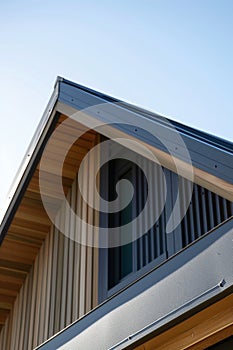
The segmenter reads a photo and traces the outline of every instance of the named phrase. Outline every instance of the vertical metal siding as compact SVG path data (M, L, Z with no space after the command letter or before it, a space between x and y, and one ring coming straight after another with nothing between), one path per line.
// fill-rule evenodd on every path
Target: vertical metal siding
M196 184L192 184L189 180L181 177L169 170L138 156L138 166L132 164L133 178L133 185L135 186L136 198L134 213L134 217L139 216L145 205L148 196L150 196L152 205L144 219L140 218L138 225L133 233L137 239L132 245L133 253L133 272L135 273L141 270L152 262L155 264L168 256L172 255L200 237L233 214L233 205L227 200ZM126 280L124 275L124 282L117 272L117 267L119 264L119 255L116 250L110 249L108 254L110 274L115 276L114 283L109 286L111 295L111 288L119 284L119 289ZM170 233L166 233L166 225L171 215L178 193L179 188L179 200L181 223ZM121 170L119 163L116 162L115 169L115 177L117 179ZM150 223L152 227L149 231L144 234L146 223ZM142 170L144 167L150 175L147 180L143 174ZM158 217L158 213L162 213L153 225L154 214ZM164 175L166 178L167 196L165 201L166 191L164 180ZM132 281L132 274L127 277ZM161 207L165 202L165 208ZM111 191L112 187L108 189Z
M64 205L56 218L63 225L66 235L60 233L56 227L52 227L43 244L31 270L26 279L17 297L12 311L7 321L0 334L0 348L6 350L11 350L15 349L20 350L32 349L75 320L82 316L97 305L98 297L98 253L96 248L88 247L75 242L72 238L79 238L81 233L84 240L87 235L83 227L79 227L75 219L71 221L69 213ZM78 189L77 177L67 198L75 212L81 210L84 216L83 219L90 223L95 221L98 225L98 215L89 209L86 204L82 199ZM93 162L97 160L93 157L88 160L83 178L83 185L89 198L92 199L95 180L93 173ZM94 229L92 236L94 240L94 233ZM12 328L9 327L12 321Z
M233 215L233 210L232 203L216 194L196 184L194 184L192 196L191 201L186 214L181 223L182 239L182 247L184 247L198 238L205 233L209 231L216 226L228 218ZM189 181L185 179L181 179L182 185L182 195L180 201L181 208L186 195L188 192L191 185Z
M139 214L142 210L149 195L153 204L150 210L146 215L145 222L140 222L138 234L142 231L149 221L152 227L149 231L137 240L137 270L138 270L165 253L165 212L164 210L160 216L158 214L161 210L161 202L164 197L164 191L165 192L163 180L163 172L160 166L148 161L145 159L141 159L139 163L144 162L143 166L147 169L151 176L147 181L145 177L139 169L137 169L136 180L137 191L138 195L137 204L137 210ZM152 223L156 215L157 219L156 223Z

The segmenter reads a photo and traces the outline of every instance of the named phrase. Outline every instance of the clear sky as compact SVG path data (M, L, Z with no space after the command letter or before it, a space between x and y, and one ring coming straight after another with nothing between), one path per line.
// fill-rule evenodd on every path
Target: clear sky
M36 0L0 0L0 88L1 110L0 147L0 206L1 206L51 94L56 77L58 75L95 89L155 111L186 124L219 136L229 140L233 139L233 0L118 0L81 0L52 1Z

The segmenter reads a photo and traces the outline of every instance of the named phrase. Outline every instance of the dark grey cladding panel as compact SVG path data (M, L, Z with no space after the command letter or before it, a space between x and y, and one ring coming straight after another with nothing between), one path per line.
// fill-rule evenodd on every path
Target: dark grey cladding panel
M178 132L181 136L190 155L193 165L228 182L233 184L233 163L232 159L233 149L233 144L202 132L172 121L156 114L148 112L136 107L131 106L126 103L89 89L63 80L59 86L59 101L79 110L109 102L117 103L119 108L114 108L113 114L109 113L104 113L100 105L100 112L95 115L99 120L109 124L114 123L115 127L166 152L171 152L172 155L184 160L183 155L182 145L177 142L177 138L173 136ZM120 121L124 119L123 115L126 111L128 115L132 114L136 125L147 125L147 127L134 127L134 123L127 125ZM156 128L158 134L163 136L165 142L161 142L149 132L145 130L152 130Z
M185 249L121 292L105 302L87 315L38 348L42 350L53 350L58 348L62 350L71 350L82 349L89 350L122 349L158 330L169 322L186 313L191 313L195 307L200 307L213 298L219 298L233 286L232 244L233 232L233 218L226 222Z

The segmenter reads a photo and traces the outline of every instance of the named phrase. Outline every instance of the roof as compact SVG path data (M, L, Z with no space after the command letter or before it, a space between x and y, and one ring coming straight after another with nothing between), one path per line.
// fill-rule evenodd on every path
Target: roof
M119 138L118 142L125 138L145 146L156 156L161 165L177 173L177 163L181 175L188 178L187 166L189 160L184 151L187 149L193 166L194 182L228 199L233 201L233 172L232 155L233 147L232 143L183 125L159 115L129 104L59 77L56 82L52 95L14 181L5 208L0 228L0 265L1 303L4 303L4 313L0 318L0 330L7 317L18 293L35 260L40 248L52 225L51 221L43 205L41 189L39 183L39 173L41 169L41 158L43 154L52 165L52 169L43 168L42 173L51 173L56 176L60 174L57 170L60 155L63 151L64 146L68 141L67 136L77 138L77 132L86 128L85 133L74 142L69 151L63 165L62 183L65 194L67 194L76 176L79 167L84 156L93 146L99 142L99 133L111 139ZM49 194L45 193L55 215L61 203L60 193L48 182ZM72 115L76 115L77 119L68 129L59 132L59 127L64 121L71 120ZM52 151L48 153L43 151L49 143L53 144ZM104 128L94 129L92 124L96 125L103 124ZM135 151L141 153L140 147ZM59 135L54 133L55 128ZM150 154L144 155L150 158Z
M190 154L193 166L203 172L202 176L198 173L197 180L200 176L204 178L206 173L210 175L206 183L211 182L214 187L217 178L221 180L218 186L223 197L232 200L233 196L233 164L232 160L233 148L233 143L220 138L182 124L160 115L122 101L60 77L58 77L54 86L54 90L40 122L26 153L11 188L4 212L0 228L0 243L2 242L17 208L39 160L47 141L51 135L61 112L69 116L76 111L106 103L109 103L132 114L134 119L134 123L142 119L145 126L147 123L149 127L158 128L168 133L170 132L169 138L176 130L182 138ZM126 125L116 114L113 119L111 115L102 117L101 114L97 117L105 123L118 123L114 125L115 129L151 145L162 152L168 153L166 147L140 128L136 129L131 125ZM175 144L173 154L176 158L181 158L181 154Z

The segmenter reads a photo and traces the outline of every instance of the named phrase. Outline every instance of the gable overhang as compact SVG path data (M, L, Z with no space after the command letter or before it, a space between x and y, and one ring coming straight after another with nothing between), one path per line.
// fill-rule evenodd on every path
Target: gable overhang
M27 216L29 211L33 221L32 233L35 228L35 239L27 240L21 239L20 234L14 235L15 250L19 249L20 242L23 247L21 255L29 245L30 254L24 263L14 262L6 263L0 256L0 268L4 269L4 274L10 272L8 287L13 288L10 292L11 300L5 298L3 303L7 308L6 318L17 294L30 269L42 243L48 232L51 223L43 207L43 202L39 199L38 175L36 181L36 198L31 197L31 203L36 203L35 209L28 205L27 198L27 192L35 178L39 163L45 148L49 141L53 140L53 133L58 124L67 118L76 116L79 123L90 129L90 145L85 146L87 151L94 143L92 139L94 134L93 125L102 124L101 128L96 131L110 139L118 138L117 142L121 142L121 138L126 138L140 143L150 149L152 154L156 156L161 165L175 172L177 171L174 160L179 163L180 175L188 178L186 159L182 157L182 153L178 145L173 142L173 134L178 132L188 150L191 157L194 173L194 182L232 201L233 200L232 149L231 143L177 123L155 114L66 80L58 77L53 93L39 125L31 142L12 186L2 217L0 229L0 246L4 240L7 252L11 255L12 247L4 239L18 214L21 220ZM166 147L142 128L146 124L149 130L155 128L168 135L168 142L173 150L171 155ZM72 175L66 185L68 190L77 169L72 169ZM40 224L42 229L38 236L36 231ZM134 151L140 153L142 149L133 147ZM143 126L136 129L135 125ZM0 299L0 310L2 304Z
M180 164L181 175L188 178L186 159L182 159L182 153L179 146L174 143L172 135L178 132L182 138L187 149L190 155L194 173L194 182L218 194L233 202L233 164L232 160L233 148L233 144L219 138L183 125L177 122L171 121L160 115L153 113L77 84L62 78L58 77L54 89L54 91L46 108L40 123L31 142L11 188L2 217L0 229L0 245L14 216L14 215L46 145L52 134L61 114L70 117L83 110L87 111L91 109L91 115L87 118L82 118L82 123L86 123L87 127L93 127L93 119L105 124L105 127L101 128L101 133L108 138L127 138L138 141L147 146L157 157L161 165L173 171L177 171L174 161L175 157ZM171 140L172 156L165 146L159 142L151 135L144 130L139 128L135 129L133 125L143 125L147 124L146 130L156 128L160 128L161 132L168 134ZM113 109L108 109L106 113L102 107L109 103ZM141 150L133 148L136 152ZM114 110L114 114L108 112Z
M171 150L173 157L187 163L181 148L181 144L176 144L177 138L173 136L178 133L183 140L184 144L188 151L196 174L196 179L203 178L207 184L209 176L209 182L214 184L217 178L221 180L217 185L220 191L225 194L224 197L232 201L233 197L233 177L232 173L233 167L232 157L233 151L233 144L219 138L173 121L162 116L99 93L63 79L60 83L59 97L57 108L59 111L70 117L79 111L83 110L90 115L86 120L86 124L89 128L93 123L92 117L107 125L100 131L110 138L123 137L131 138L138 141L139 140L156 153L164 166L172 167L172 160L169 161ZM160 142L146 130L158 129L156 135L161 134L164 139L164 144ZM110 108L105 109L105 104L109 104ZM140 127L135 129L135 125ZM175 171L174 166L171 170ZM85 117L82 121L85 122Z

